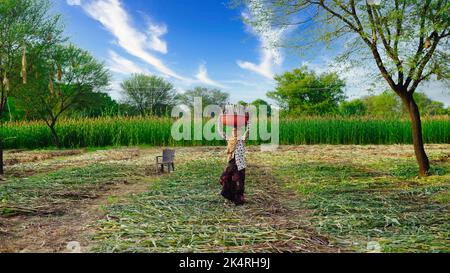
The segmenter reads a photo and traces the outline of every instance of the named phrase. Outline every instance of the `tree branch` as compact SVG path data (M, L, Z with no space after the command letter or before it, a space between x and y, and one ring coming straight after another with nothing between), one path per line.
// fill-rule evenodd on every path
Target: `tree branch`
M394 39L394 50L397 55L398 53L398 46L401 34L402 34L403 29L402 24L403 26L404 11L405 13L406 3L408 1L403 1L403 5L400 11L399 0L395 0L395 10L397 18L396 19L396 33Z
M346 24L353 30L356 32L359 32L359 30L355 25L340 14L336 12L324 4L324 1L319 1L321 2L312 2L321 6L331 14L336 17L338 18Z
M395 51L390 45L388 41L387 41L382 28L382 24L379 16L376 10L377 9L373 9L374 20L375 26L379 33L383 44L389 57L392 59L395 64L397 68L398 74L398 85L403 85L404 79L404 75L402 62L399 58L398 54ZM368 6L368 11L370 15L372 12L371 13L372 8Z
M415 91L420 82L423 80L422 75L423 71L433 55L435 51L440 40L439 35L435 32L433 32L431 36L433 40L433 43L431 47L427 53L422 59L419 63L418 69L414 78L415 78L412 85L411 86L408 91L408 93L413 94ZM410 82L413 78L409 78ZM405 86L407 89L409 84Z

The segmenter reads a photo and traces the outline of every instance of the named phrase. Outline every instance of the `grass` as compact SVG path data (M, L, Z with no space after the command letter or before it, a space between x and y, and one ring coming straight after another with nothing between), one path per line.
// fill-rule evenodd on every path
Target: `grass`
M100 222L90 222L89 230L95 230L88 241L94 252L322 252L349 251L368 252L367 245L375 242L380 245L382 252L450 252L450 176L449 145L428 145L427 149L433 167L431 177L420 179L416 178L417 168L412 147L399 145L381 146L349 146L318 145L314 146L283 146L274 153L261 152L255 147L249 147L246 190L247 204L242 207L236 207L219 196L218 178L224 167L223 149L213 147L177 148L177 171L170 175L150 177L146 169L159 150L155 149L125 149L102 151L71 156L56 159L70 163L58 169L46 169L55 159L49 158L32 164L44 170L40 173L9 180L0 186L0 219L21 215L12 222L32 216L34 220L51 218L60 223L71 208L78 207L86 200L92 200L102 195L105 215ZM120 182L122 192L126 192L127 183L138 181L153 181L149 187L127 197L103 195ZM28 161L14 165L16 171L28 167ZM3 239L12 241L8 234L4 232ZM8 158L17 154L7 154Z
M0 185L0 216L31 215L60 215L70 208L69 204L84 199L94 199L98 197L98 193L103 191L109 188L116 183L122 182L124 177L128 176L131 177L133 173L129 166L125 166L99 163L83 167L65 168L49 173L40 174L29 177L10 179L7 184Z
M349 162L337 162L309 161L305 162L298 157L289 157L288 164L275 167L276 175L285 181L288 188L295 190L305 202L305 206L313 211L312 221L321 233L331 235L339 245L345 245L357 251L365 251L368 242L375 241L381 245L383 252L450 252L450 210L449 203L450 181L450 163L435 163L432 176L424 179L416 179L417 167L413 159L401 160L397 159L379 160L374 164L366 161L353 160Z
M196 160L180 167L175 174L163 177L151 187L148 192L131 197L128 203L111 205L107 208L108 220L101 221L99 229L93 240L99 244L93 250L97 252L251 252L268 252L311 251L320 247L325 251L329 251L326 246L319 246L324 243L318 238L304 230L300 225L300 214L291 214L289 219L277 212L270 212L275 207L282 211L282 205L271 201L271 196L266 184L262 183L253 176L249 177L248 195L251 202L244 207L236 207L219 196L218 178L222 170L222 161L216 160Z
M158 146L211 146L224 145L222 141L193 140L175 141L171 138L172 119L165 118L118 117L112 118L107 117L91 119L64 119L59 122L56 128L63 148L133 146L137 145ZM412 144L410 121L393 119L389 120L365 118L314 117L310 118L286 119L280 120L280 144L287 145L320 144L356 144L360 145L373 144ZM42 122L13 122L1 124L0 135L6 140L4 145L6 149L40 149L54 146L49 128ZM425 143L450 143L450 121L448 117L426 118L423 125ZM250 144L261 144L259 140L250 142Z

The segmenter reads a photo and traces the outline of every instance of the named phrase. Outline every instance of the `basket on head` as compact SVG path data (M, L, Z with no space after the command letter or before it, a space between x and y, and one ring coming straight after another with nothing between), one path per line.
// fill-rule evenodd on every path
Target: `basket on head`
M221 121L224 126L228 126L232 127L239 128L243 127L247 125L249 120L249 116L247 115L230 114L226 114L221 116Z

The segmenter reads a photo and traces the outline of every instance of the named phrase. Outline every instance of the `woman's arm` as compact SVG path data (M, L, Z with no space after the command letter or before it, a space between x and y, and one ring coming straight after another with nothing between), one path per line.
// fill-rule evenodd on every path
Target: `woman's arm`
M221 137L225 140L227 140L226 134L223 132L222 127L221 118L223 115L224 114L220 114L217 120L217 125L216 123L217 131L218 133L220 137Z
M249 137L251 122L250 124L250 120L247 124L246 130L241 139L244 141L247 141Z

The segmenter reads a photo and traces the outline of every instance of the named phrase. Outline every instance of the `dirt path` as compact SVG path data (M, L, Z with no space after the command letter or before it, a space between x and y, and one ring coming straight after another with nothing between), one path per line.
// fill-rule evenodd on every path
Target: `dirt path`
M92 152L87 152L83 150L51 151L29 151L7 152L5 158L5 176L8 178L22 178L32 176L37 174L53 172L69 166L73 167L77 166L79 167L101 162L108 162L132 160L139 156L140 150L132 148L123 148L125 149L104 150L100 150Z
M93 231L90 227L105 216L102 206L107 205L110 199L121 199L132 194L143 192L148 189L149 184L143 181L130 183L116 184L113 188L103 193L96 198L81 202L71 208L69 213L59 216L34 216L30 217L24 216L19 216L5 219L2 229L5 233L0 238L0 252L21 252L44 253L67 252L66 246L68 242L75 241L80 242L83 251L89 250L90 241L89 237Z
M96 251L109 252L228 252L341 252L340 248L332 245L326 237L318 234L308 220L309 211L305 209L299 197L282 187L279 181L272 175L270 166L266 166L254 161L248 168L247 177L247 204L237 207L232 203L225 200L219 195L218 178L222 168L221 159L208 157L208 160L193 160L178 168L176 172L170 176L164 177L145 193L134 198L127 204L109 207L107 210L108 220L99 224L95 239Z
M331 244L327 237L319 234L308 220L311 212L304 207L298 195L282 187L281 182L273 176L271 166L257 165L249 165L247 175L249 176L252 189L250 191L248 204L243 213L244 222L250 225L257 223L261 226L266 226L273 230L274 233L282 235L275 240L267 243L261 246L253 246L253 248L262 247L265 251L278 252L342 252L340 248Z
M21 214L11 217L0 217L0 252L66 252L67 242L76 241L80 243L83 251L87 251L89 247L89 237L92 232L91 226L105 216L102 207L112 202L120 202L130 195L148 190L151 181L155 175L144 166L148 160L154 156L155 150L148 150L142 153L135 149L121 149L119 150L101 151L88 154L75 152L68 154L54 153L48 156L40 157L43 161L29 160L17 161L13 159L14 164L10 168L21 170L36 167L36 171L32 173L24 173L18 177L31 177L36 174L49 173L62 169L80 168L101 162L106 162L113 164L129 165L136 170L132 177L112 177L111 181L92 189L88 195L83 195L85 190L69 192L70 196L63 196L61 204L54 204L54 206L64 208L60 213L45 215L38 213L34 215ZM3 183L11 183L11 175L9 180ZM70 199L66 202L62 202L66 198ZM22 181L27 184L27 179Z

